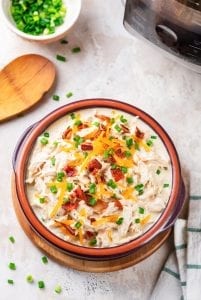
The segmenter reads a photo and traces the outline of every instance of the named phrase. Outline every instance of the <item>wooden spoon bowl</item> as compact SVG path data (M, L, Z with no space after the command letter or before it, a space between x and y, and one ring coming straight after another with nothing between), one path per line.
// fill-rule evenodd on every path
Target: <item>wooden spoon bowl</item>
M55 68L52 62L46 58L42 56L34 54L28 54L17 58L11 62L0 71L0 122L2 122L20 114L20 113L24 112L33 106L41 100L43 96L52 86L54 82L55 78Z

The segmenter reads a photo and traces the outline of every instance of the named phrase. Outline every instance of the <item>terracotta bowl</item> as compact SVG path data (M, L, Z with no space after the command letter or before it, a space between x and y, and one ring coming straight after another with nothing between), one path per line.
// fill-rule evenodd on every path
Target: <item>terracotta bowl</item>
M181 174L179 159L175 148L169 136L159 124L150 116L148 114L137 108L128 104L113 100L105 99L89 99L72 103L59 108L42 119L42 120L28 128L21 138L16 147L13 158L13 164L15 176L16 190L19 203L27 220L32 228L36 232L47 242L51 245L72 256L94 260L102 260L118 258L128 254L143 246L151 240L162 231L166 230L173 225L180 211L184 201L184 192L185 192ZM114 109L118 109L136 116L137 115L157 133L165 145L169 155L172 167L172 190L166 207L159 219L154 223L152 227L142 235L128 242L121 245L109 248L92 248L79 246L65 241L56 236L45 227L36 216L28 201L26 193L26 189L24 181L28 159L38 136L52 123L66 114L83 109L93 108L96 107L104 107Z

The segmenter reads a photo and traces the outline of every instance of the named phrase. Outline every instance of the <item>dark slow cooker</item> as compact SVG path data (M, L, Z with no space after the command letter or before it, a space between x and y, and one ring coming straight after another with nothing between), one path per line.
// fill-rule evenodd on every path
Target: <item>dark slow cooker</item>
M201 0L127 0L125 5L124 24L125 28L132 34L137 34L144 38L161 49L172 55L187 66L196 71L201 73Z

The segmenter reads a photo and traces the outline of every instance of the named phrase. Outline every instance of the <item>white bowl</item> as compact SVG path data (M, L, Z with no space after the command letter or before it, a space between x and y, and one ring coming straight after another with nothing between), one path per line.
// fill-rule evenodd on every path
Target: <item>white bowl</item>
M9 28L18 35L22 37L31 41L37 41L43 43L48 43L56 41L60 39L65 36L67 32L71 29L77 20L79 16L81 8L81 0L62 0L65 5L67 9L66 15L64 19L64 23L61 25L56 27L55 33L50 34L46 35L39 35L37 36L26 33L23 32L18 29L17 28L15 23L11 15L10 10L11 1L9 0L1 0L0 3L0 12L6 23Z

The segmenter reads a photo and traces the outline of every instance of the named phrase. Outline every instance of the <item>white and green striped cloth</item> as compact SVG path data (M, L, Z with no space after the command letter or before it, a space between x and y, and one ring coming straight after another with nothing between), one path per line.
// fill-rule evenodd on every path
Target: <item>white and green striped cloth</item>
M190 196L189 207L188 220L180 219L177 220L174 227L174 238L175 250L169 256L163 268L152 293L151 300L201 300L201 196Z

